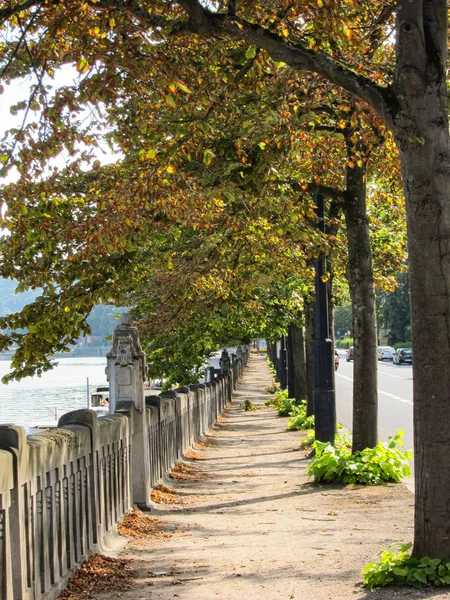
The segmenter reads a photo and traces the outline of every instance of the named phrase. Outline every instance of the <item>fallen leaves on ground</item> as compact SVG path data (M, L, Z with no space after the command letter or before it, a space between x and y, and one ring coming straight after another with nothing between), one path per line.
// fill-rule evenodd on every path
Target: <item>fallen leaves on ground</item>
M199 453L194 450L191 449L184 453L184 455L185 457L193 460L203 460L203 457Z
M82 600L92 598L92 594L122 591L129 589L129 583L133 573L130 563L131 561L126 559L114 558L101 555L95 555L90 558L81 565L73 579L71 579L66 589L61 591L57 600Z
M174 467L171 473L170 472L170 477L174 479L185 480L194 482L203 481L207 479L206 474L195 469L184 463L178 462Z
M209 448L213 446L213 440L212 436L207 436L199 440L194 443L194 449L197 448Z
M156 503L171 504L182 504L186 502L186 500L176 495L176 491L162 484L158 484L151 492L151 500Z
M132 538L133 543L138 545L146 540L150 538L170 538L173 534L163 530L165 529L159 518L148 515L146 515L137 509L134 509L126 515L118 527L118 531L120 535Z

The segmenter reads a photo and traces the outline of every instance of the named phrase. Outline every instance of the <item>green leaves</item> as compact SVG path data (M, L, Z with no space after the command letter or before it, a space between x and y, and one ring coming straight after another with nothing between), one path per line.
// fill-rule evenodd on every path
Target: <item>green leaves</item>
M402 544L395 543L389 546L387 550L380 551L378 555L378 561L372 561L366 565L362 571L364 578L363 584L371 590L375 587L394 585L406 585L421 588L427 585L439 586L444 585L450 585L450 561L426 557L418 558L411 555L410 551L412 547L412 543ZM394 548L398 548L397 552L390 551Z
M407 139L412 143L417 143L421 145L424 145L426 141L424 137L423 137L412 136Z
M251 59L255 57L256 55L256 47L254 46L249 46L246 51L245 56L247 59Z
M331 444L317 441L314 443L315 455L308 467L308 475L313 476L315 482L341 482L345 484L360 484L375 485L384 482L399 482L402 478L410 476L411 472L409 461L412 457L411 451L401 451L397 446L402 446L403 431L399 430L394 436L390 436L387 444L380 442L373 448L367 448L360 452L352 454L350 448L346 445L334 447Z

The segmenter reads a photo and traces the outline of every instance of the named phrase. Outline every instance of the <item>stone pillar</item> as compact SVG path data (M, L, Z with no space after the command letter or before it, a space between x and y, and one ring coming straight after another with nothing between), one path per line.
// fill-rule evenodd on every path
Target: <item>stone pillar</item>
M145 354L142 350L137 329L132 324L130 315L123 314L120 323L114 330L111 350L107 355L106 375L109 382L109 399L110 413L114 413L119 401L131 402L138 411L142 412L145 406L144 397L144 383L146 376Z
M109 383L109 392L110 412L114 413L119 404L122 410L126 408L130 412L132 433L131 466L131 492L133 504L144 508L151 507L150 495L151 491L149 435L148 416L145 407L144 384L146 377L146 371L145 354L142 350L137 329L132 324L130 315L123 314L120 323L114 330L111 350L107 355L107 365L106 372Z
M209 383L213 381L215 377L215 369L213 366L206 368L206 382Z
M222 352L221 357L219 363L221 370L222 375L226 375L230 372L231 363L229 355L226 349L225 348Z

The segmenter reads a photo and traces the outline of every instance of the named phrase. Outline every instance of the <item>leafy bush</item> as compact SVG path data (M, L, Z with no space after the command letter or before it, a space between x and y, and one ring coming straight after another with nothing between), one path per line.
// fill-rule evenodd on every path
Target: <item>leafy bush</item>
M273 363L269 357L270 356L266 356L266 361L269 367L269 371L271 375L276 376L276 371Z
M348 337L343 339L339 341L339 347L347 349L351 346L354 345L354 341L352 337Z
M308 429L308 430L305 437L301 440L300 445L303 448L308 448L312 446L315 441L315 430L313 429Z
M266 406L272 406L277 411L280 416L288 416L292 411L294 406L299 403L295 400L288 397L288 390L280 390L278 389L275 393L274 397L267 400L265 403Z
M420 588L427 585L439 586L444 585L450 585L450 561L426 557L420 558L412 557L409 551L413 544L409 543L400 545L396 544L390 545L390 549L398 546L398 553L383 550L378 555L381 559L377 562L373 561L366 565L362 572L364 579L363 584L371 590L375 587L391 585L406 585Z
M351 448L351 440L349 435L345 434L336 434L335 439L335 447L344 447ZM309 448L314 444L315 440L315 429L308 429L307 434L302 440L300 444L302 448ZM337 428L342 430L343 426L338 423L337 422Z
M241 410L248 411L256 411L257 409L258 408L254 405L252 403L249 399L245 399L240 405Z
M329 443L315 441L313 445L315 451L315 455L308 467L308 475L313 476L315 482L340 482L346 484L365 484L372 485L384 482L398 482L404 477L409 477L412 472L408 462L412 457L411 451L404 451L396 446L402 447L403 430L399 430L395 436L390 436L387 444L380 442L373 448L367 448L359 452L352 454L350 448L346 445L333 446Z
M270 386L264 389L267 393L272 394L276 393L279 389L279 384L278 384L274 381L271 386Z
M287 427L288 430L297 430L310 429L314 427L314 416L307 416L307 408L306 401L302 400L300 404L294 405L291 412L289 413L291 417L288 422Z

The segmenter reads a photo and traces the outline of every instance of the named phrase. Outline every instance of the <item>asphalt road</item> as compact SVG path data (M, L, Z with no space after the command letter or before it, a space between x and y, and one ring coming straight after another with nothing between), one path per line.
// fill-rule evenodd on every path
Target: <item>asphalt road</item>
M408 365L395 365L390 361L378 362L378 392L379 412L378 417L379 439L386 442L389 435L394 435L398 429L404 430L404 441L405 449L413 449L413 410L412 367ZM352 396L353 374L353 361L346 362L344 353L340 353L340 364L336 376L336 398L337 420L351 431L352 425Z

